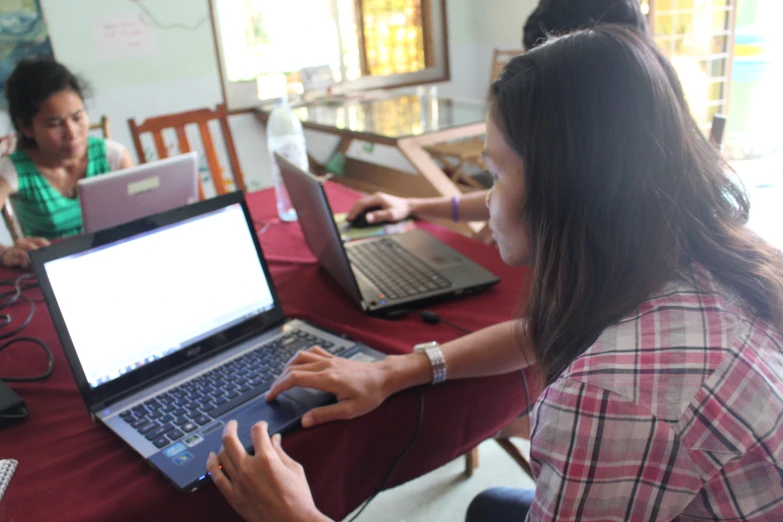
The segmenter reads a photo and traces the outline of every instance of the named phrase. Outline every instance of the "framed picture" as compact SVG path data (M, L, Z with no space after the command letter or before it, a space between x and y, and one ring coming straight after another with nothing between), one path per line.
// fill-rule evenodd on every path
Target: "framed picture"
M25 58L33 56L43 56L54 57L49 36L39 0L1 0L0 5L0 91L4 90L6 80L10 75L18 62ZM7 103L4 96L0 96L0 109L5 109Z

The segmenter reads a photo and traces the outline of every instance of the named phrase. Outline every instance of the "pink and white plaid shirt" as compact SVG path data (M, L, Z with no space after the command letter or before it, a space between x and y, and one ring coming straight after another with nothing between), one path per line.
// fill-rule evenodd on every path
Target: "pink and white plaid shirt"
M760 320L702 267L694 265L690 274L672 283L641 305L630 317L604 331L596 343L570 365L563 375L544 391L532 410L532 466L536 482L536 497L528 521L693 521L716 520L783 521L783 337L780 330Z

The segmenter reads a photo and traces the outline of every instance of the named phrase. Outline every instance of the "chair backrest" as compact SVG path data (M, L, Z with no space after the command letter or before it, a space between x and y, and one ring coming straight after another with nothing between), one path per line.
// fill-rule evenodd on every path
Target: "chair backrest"
M14 242L25 237L24 233L16 216L12 200L14 196L10 196L3 206L2 209L2 216L5 224Z
M10 197L2 207L1 211L4 222L10 234L14 241L21 239L24 235L14 212L13 206ZM17 137L15 133L4 136L0 136L0 157L6 156L14 152L16 147Z
M506 50L494 49L493 59L491 73L490 84L498 78L502 72L504 67L511 59L524 53L524 50Z
M89 130L101 130L103 135L104 139L111 139L111 130L109 117L105 115L102 115L99 121L90 125Z
M141 140L141 135L145 133L151 133L158 158L162 159L168 157L168 152L163 137L163 130L168 129L175 129L180 154L192 151L186 132L185 127L190 124L197 125L214 186L218 195L227 193L214 143L209 128L209 121L218 120L220 125L235 184L241 190L245 190L245 185L227 118L228 114L225 105L221 104L213 110L207 108L149 118L138 124L131 118L128 123L139 160L142 164L147 162ZM199 182L200 197L204 197L203 188Z
M710 141L716 146L720 149L722 145L725 129L727 121L727 117L721 113L713 115L710 133Z

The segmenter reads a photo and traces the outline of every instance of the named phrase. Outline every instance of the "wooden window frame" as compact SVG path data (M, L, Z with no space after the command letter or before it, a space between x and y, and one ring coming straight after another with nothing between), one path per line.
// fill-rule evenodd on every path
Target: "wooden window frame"
M448 47L448 35L446 5L446 0L423 0L422 12L423 30L425 44L426 68L420 71L382 76L364 76L367 72L366 47L364 43L364 31L360 0L355 0L355 11L360 48L360 59L363 76L355 80L342 82L336 86L335 91L354 91L397 88L432 83L445 82L450 80L450 61ZM259 105L256 82L252 81L231 82L227 78L222 40L220 34L217 4L220 0L209 0L209 9L221 86L223 101L232 113L251 111Z

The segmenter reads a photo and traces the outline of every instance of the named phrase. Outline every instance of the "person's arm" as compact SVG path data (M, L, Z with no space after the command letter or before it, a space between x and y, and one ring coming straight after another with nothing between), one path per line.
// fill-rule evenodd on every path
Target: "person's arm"
M224 428L223 448L218 455L210 454L207 468L215 484L234 509L247 520L329 521L315 507L303 469L282 450L279 434L269 439L267 422L261 422L250 428L255 452L254 456L248 455L238 438L236 421L229 421ZM286 390L296 386L321 389L336 395L338 403L309 411L302 419L302 426L307 427L333 420L353 418L375 409L391 394L408 387L432 381L432 369L428 358L421 354L391 356L377 363L364 363L333 356L318 347L297 354L288 364L284 373L273 386L266 398L271 401ZM443 345L449 379L454 379L502 374L521 369L533 363L530 351L519 344L515 322L507 322L490 327Z
M445 360L448 380L491 376L505 374L528 367L535 361L531 348L522 346L518 335L519 321L508 321L478 331L445 344L441 348ZM417 353L387 357L380 364L385 375L384 380L389 395L411 387L431 382L433 377L431 364L428 358Z
M120 143L106 138L105 143L107 160L111 171L115 171L127 168L132 167L134 164L129 151L125 146Z
M122 155L120 161L120 169L130 168L134 166L134 163L127 148L123 148Z
M381 361L373 363L359 362L336 357L318 347L299 353L288 363L284 372L273 385L267 395L267 400L274 400L280 393L295 387L316 388L336 395L338 403L311 410L302 418L302 426L308 427L327 422L354 418L374 410L391 395L404 389L433 381L432 366L426 355L418 353L388 357ZM487 328L445 344L441 348L445 358L448 380L505 374L530 366L534 361L532 349L521 346L516 331L518 322L509 321Z
M453 197L438 197L436 198L414 198L410 200L411 215L422 218L433 218L453 219ZM489 217L489 212L486 203L487 189L458 196L457 209L456 215L459 221L486 221Z
M7 267L20 267L26 270L30 265L30 261L28 253L29 251L51 244L45 238L33 237L28 237L17 240L13 245L0 245L0 265ZM6 176L9 171L5 170L0 177L0 210L7 203L10 196L16 192L16 188L11 184ZM10 178L15 181L15 177Z
M366 209L380 206L381 209L367 213L367 219L369 223L396 222L411 216L422 218L432 218L453 219L453 197L449 196L430 198L403 198L379 192L362 198L349 210L347 217L349 221L353 220L357 215ZM488 190L484 190L458 196L457 215L458 221L486 221L489 217L489 212L485 202Z

